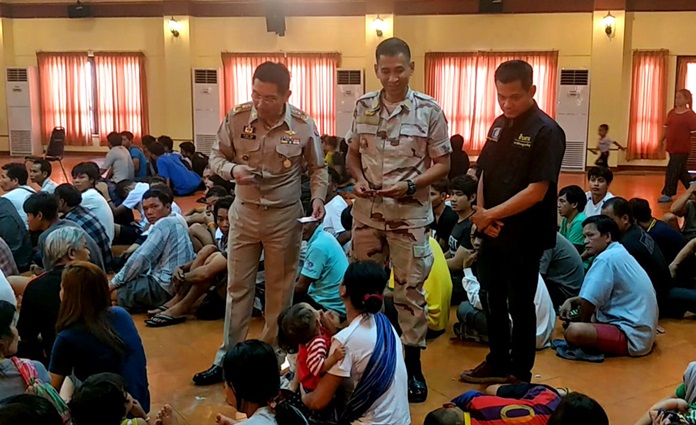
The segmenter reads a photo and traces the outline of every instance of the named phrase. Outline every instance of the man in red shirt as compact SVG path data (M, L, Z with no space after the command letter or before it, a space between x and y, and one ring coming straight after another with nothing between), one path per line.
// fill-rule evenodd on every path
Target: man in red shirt
M666 149L670 156L665 177L665 184L658 202L664 203L672 201L672 197L676 194L678 180L688 189L691 179L687 166L687 162L691 148L692 141L696 134L696 114L692 110L693 99L690 90L683 89L678 91L675 100L675 108L670 111L666 120L662 139L660 143L661 148L666 140Z

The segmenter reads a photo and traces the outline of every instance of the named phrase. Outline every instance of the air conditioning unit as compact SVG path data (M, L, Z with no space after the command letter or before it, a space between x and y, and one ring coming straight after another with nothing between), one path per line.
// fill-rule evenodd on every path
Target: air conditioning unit
M220 79L221 71L218 69L192 69L193 107L193 119L194 143L197 151L209 155L216 138L217 132L224 115L223 106L223 101Z
M34 66L26 68L6 68L6 96L10 151L10 156L39 155L43 154L40 123L38 72Z
M556 120L566 133L566 149L562 164L562 171L569 171L584 172L586 163L589 117L589 70L583 69L563 69L560 73L557 101Z
M364 70L357 70L337 69L336 104L336 135L340 137L345 137L351 127L353 116L357 101L364 93Z

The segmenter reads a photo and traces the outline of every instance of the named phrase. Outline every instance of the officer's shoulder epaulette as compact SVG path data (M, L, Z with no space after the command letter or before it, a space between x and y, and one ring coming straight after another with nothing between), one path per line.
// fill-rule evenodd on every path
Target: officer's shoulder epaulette
M251 111L253 105L251 101L246 103L240 104L233 108L231 112L231 115L235 115L240 113L245 112Z
M424 93L416 91L414 91L413 96L418 100L420 104L428 105L428 106L436 109L440 109L441 107L440 106L434 98Z
M372 99L379 96L380 95L380 91L374 91L366 93L358 98L358 102L360 100Z
M309 121L309 117L305 112L294 106L290 105L291 111L291 115L295 118L299 119L304 122L308 122Z

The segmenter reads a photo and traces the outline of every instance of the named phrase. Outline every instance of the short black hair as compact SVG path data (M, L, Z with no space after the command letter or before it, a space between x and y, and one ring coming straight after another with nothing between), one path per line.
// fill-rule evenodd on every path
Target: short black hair
M183 153L188 153L193 154L196 152L195 145L191 142L186 141L188 142L182 142L179 146L180 151Z
M649 222L652 218L652 212L648 201L644 199L640 198L632 198L629 202L630 207L633 215L635 219L639 222Z
M588 218L582 223L583 227L591 224L595 225L600 234L604 235L606 234L610 234L613 241L617 242L620 240L621 236L617 223L610 217L603 215L596 215Z
M337 148L339 144L339 139L335 136L330 136L326 135L322 137L322 142L327 145Z
M627 215L629 219L629 222L634 223L634 217L633 212L629 203L625 198L619 197L615 197L606 201L602 206L602 210L611 207L614 215L621 217Z
M407 58L407 62L411 62L411 51L409 46L406 42L401 39L395 37L391 37L384 40L377 46L376 51L376 61L379 62L380 57L383 56L393 57L402 54Z
M291 77L288 69L284 64L268 61L261 64L255 69L252 80L253 81L258 79L261 82L275 84L280 94L286 94L290 87L290 81Z
M132 132L128 131L123 131L120 133L121 137L126 137L129 141L133 141L134 139L134 135Z
M449 191L450 183L448 179L444 178L436 182L431 185L432 189L439 193L449 193Z
M142 144L147 147L149 147L151 144L156 142L157 140L154 136L150 135L144 135L142 138Z
M54 405L47 399L41 396L33 394L20 394L3 399L0 403L0 424L6 425L23 424L62 425L63 420Z
M587 176L589 181L592 177L597 178L604 178L608 185L613 181L613 172L609 168L600 166L592 166L588 171Z
M51 176L52 172L52 167L49 161L46 160L42 158L37 158L39 159L32 160L33 164L39 164L42 173L46 172L47 178Z
M459 191L463 193L468 198L470 198L477 193L478 185L477 181L468 175L462 175L454 178L450 183L449 188L450 194L455 191Z
M87 176L90 180L93 180L93 185L97 183L100 178L99 167L96 163L89 161L91 162L80 162L73 168L71 173L73 178L75 178L83 174Z
M602 124L598 127L601 128L602 128L608 131L609 131L609 127L610 128L608 124Z
M152 155L161 156L165 154L165 148L163 144L158 141L158 142L153 143L148 146L148 149Z
M602 407L598 402L586 395L576 392L572 392L562 398L560 403L554 412L549 418L548 425L584 425L588 424L597 425L609 425L608 416Z
M170 151L174 150L173 149L173 145L174 143L172 138L166 135L161 135L163 136L158 137L157 142L161 144L164 148L169 150ZM152 152L152 149L149 150Z
M82 200L82 196L80 191L74 186L70 184L66 183L60 185L56 187L54 194L57 199L61 199L65 201L67 206L71 208L75 207L81 204Z
M463 136L459 134L454 135L450 137L450 142L452 146L453 150L463 150L464 140Z
M27 198L23 205L24 212L36 216L41 212L44 221L49 221L55 220L58 216L58 201L54 194L43 192L39 192L31 195Z
M495 81L505 84L513 83L519 81L526 92L533 86L533 67L528 63L521 60L512 60L503 63L498 67L495 73Z
M116 183L115 190L116 194L121 198L125 200L128 194L127 191L130 186L135 183L134 181L129 179L126 179Z
M120 133L114 132L110 132L107 136L107 140L110 146L122 146L123 139Z
M352 209L352 205L350 205L342 211L340 219L341 219L341 224L344 228L344 229L348 230L352 229L353 224Z
M170 206L173 202L173 198L170 194L165 191L158 188L151 188L144 193L142 198L143 202L146 199L155 198L159 199L162 204L165 205L169 204Z
M25 165L22 163L9 163L2 166L2 170L5 170L8 177L12 180L17 180L19 185L26 185L28 180L28 172Z
M572 204L577 203L576 211L583 212L587 203L587 198L585 193L582 188L576 185L572 185L564 187L560 190L558 196L565 196L568 203Z
M214 205L213 214L216 220L218 216L219 210L224 209L225 209L229 210L231 207L234 200L234 197L230 196L226 196L219 198Z
M206 193L205 194L204 198L207 199L214 196L214 197L221 198L227 196L229 196L229 193L224 187L216 185L211 187L210 187Z
M88 377L75 391L69 403L69 407L74 425L88 425L94 423L95 418L99 418L102 425L118 425L123 421L127 399L127 392L123 378L113 373L100 373Z
M332 167L327 167L328 169L329 178L330 182L334 184L339 185L342 183L342 179L339 173Z

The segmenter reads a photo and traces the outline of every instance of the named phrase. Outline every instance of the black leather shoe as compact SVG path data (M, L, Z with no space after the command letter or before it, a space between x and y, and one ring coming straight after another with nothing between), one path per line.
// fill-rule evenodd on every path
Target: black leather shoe
M427 385L424 378L419 379L411 375L408 380L408 395L409 403L422 403L426 401L428 393Z
M202 372L195 374L193 378L194 385L199 386L206 386L215 384L223 382L223 368L213 364L210 368Z

